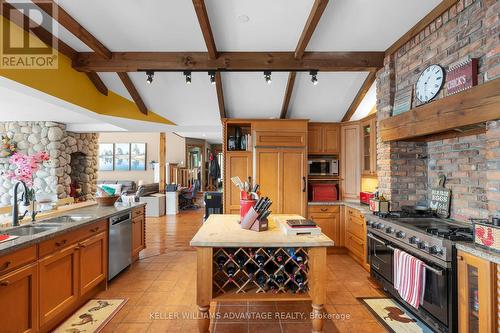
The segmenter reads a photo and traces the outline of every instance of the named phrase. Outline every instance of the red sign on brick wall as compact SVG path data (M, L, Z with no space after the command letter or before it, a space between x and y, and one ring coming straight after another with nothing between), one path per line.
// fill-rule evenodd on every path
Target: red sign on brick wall
M478 59L473 58L467 61L456 66L451 67L447 72L446 79L446 85L447 95L451 95L465 90L477 85L478 71Z

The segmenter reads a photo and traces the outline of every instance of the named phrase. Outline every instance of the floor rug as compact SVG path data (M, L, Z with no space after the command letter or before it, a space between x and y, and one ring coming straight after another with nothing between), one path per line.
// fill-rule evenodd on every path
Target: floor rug
M126 303L128 299L92 299L79 309L53 332L56 333L96 333L101 331L104 327Z
M406 310L394 300L389 298L375 298L358 298L370 311L375 316L379 322L381 322L388 331L392 333L432 333L433 331L425 324Z

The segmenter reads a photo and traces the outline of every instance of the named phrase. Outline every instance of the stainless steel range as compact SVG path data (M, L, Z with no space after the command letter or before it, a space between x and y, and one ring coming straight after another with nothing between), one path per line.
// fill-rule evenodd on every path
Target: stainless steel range
M413 313L437 332L457 332L457 293L456 258L455 241L472 241L473 237L472 228L468 225L456 221L434 217L431 212L417 212L411 211L396 212L383 217L374 216L367 219L368 257L371 268L371 275L390 293ZM423 303L418 310L408 305L400 298L398 293L393 286L393 252L396 248L404 251L420 259L425 263L426 273L426 280Z

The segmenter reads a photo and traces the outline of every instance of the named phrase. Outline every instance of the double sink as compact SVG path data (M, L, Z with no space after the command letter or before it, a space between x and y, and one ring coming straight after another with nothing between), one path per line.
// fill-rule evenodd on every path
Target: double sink
M0 230L0 234L5 234L13 236L32 236L41 233L51 231L55 231L63 225L69 223L73 223L82 221L91 218L91 216L75 215L65 215L56 217L45 219L35 223L10 228L2 230Z

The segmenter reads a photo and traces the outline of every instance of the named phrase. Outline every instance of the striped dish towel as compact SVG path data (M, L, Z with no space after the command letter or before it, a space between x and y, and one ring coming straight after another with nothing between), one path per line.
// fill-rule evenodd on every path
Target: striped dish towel
M416 309L421 305L425 288L425 266L422 261L407 253L398 249L394 249L394 287L405 301Z

